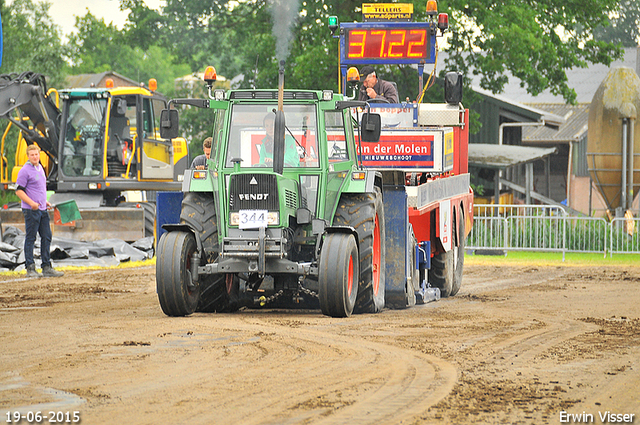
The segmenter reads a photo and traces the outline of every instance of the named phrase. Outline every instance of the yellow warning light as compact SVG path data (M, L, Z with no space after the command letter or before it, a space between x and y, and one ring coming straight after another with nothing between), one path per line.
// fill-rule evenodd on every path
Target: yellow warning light
M347 71L347 82L351 82L351 83L360 81L360 77L358 69L355 67L350 67Z
M152 91L156 91L157 89L157 81L155 78L151 78L149 81L149 89Z
M428 0L427 2L426 9L427 15L433 16L437 15L438 11L437 10L437 1L435 0Z
M114 88L114 83L113 79L109 78L105 81L106 88L110 89Z
M217 80L217 76L215 68L213 66L209 66L205 69L204 78L205 82L210 86Z

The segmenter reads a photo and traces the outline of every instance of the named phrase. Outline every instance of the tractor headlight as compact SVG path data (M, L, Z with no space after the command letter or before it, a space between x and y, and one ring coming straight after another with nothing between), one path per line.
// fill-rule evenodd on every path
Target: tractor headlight
M220 89L216 89L215 91L214 89L214 99L217 101L223 101L225 96L225 90Z
M279 212L269 212L267 215L267 223L270 225L275 226L279 225Z

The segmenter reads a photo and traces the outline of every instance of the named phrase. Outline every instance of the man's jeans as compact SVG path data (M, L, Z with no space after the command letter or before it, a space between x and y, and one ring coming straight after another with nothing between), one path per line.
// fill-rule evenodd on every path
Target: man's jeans
M26 233L24 245L25 261L25 268L34 263L34 258L33 254L34 246L37 234L39 233L41 240L40 252L43 267L51 265L50 252L50 248L52 236L48 212L45 210L22 209L25 220L25 229Z

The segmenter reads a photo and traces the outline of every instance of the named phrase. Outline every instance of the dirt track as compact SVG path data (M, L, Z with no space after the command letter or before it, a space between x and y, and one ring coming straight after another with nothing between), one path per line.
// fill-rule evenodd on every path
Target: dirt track
M326 318L317 311L244 310L233 314L197 314L187 318L164 317L157 302L153 267L87 272L68 272L64 278L32 280L0 275L0 422L5 423L8 412L42 412L48 424L49 412L79 412L82 424L396 424L465 423L515 424L566 423L569 414L593 414L593 423L601 423L599 412L633 415L633 423L640 423L640 267L623 270L614 268L466 266L462 289L457 297L410 309L341 319Z

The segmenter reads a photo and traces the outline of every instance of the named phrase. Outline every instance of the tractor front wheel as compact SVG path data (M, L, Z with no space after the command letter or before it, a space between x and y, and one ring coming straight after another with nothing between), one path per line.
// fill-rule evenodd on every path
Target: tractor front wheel
M196 249L196 244L194 236L187 232L175 231L162 234L158 244L156 264L156 280L158 296L162 310L167 316L187 316L194 312L198 304L200 289L198 284L191 280L191 264L192 256Z
M322 246L319 262L319 274L318 278L319 286L319 302L323 314L333 317L347 317L351 315L355 304L358 290L359 262L358 251L355 239L352 235L343 233L333 233L326 236Z

